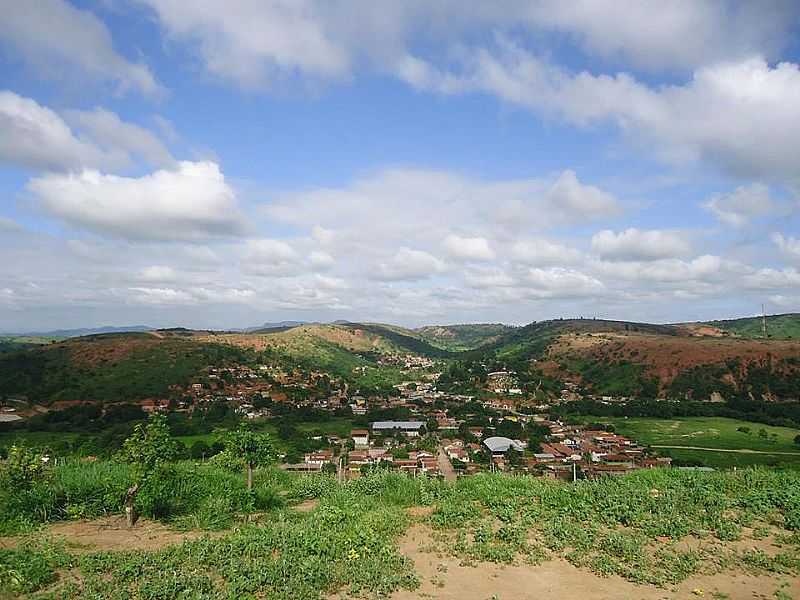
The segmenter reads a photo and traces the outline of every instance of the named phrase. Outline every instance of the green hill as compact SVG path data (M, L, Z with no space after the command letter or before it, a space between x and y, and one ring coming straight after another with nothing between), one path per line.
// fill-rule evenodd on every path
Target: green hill
M200 343L177 336L158 337L144 333L99 335L76 338L51 345L0 354L0 396L23 396L34 402L47 404L60 400L96 400L114 402L156 397L168 397L171 386L188 384L210 364L222 365L247 359L245 350L224 345Z
M761 316L736 319L712 321L706 322L706 324L738 337L752 339L763 338L763 320ZM800 314L795 313L771 315L766 316L767 337L773 339L800 339Z
M442 349L455 352L471 350L496 341L503 335L515 329L514 327L502 324L457 324L455 325L434 325L417 328L413 331L431 344Z

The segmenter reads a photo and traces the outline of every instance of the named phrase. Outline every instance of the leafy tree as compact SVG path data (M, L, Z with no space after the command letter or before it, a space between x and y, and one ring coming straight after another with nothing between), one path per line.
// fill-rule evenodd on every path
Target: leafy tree
M163 466L177 457L178 448L170 433L166 418L162 415L154 414L149 417L147 422L137 424L132 433L124 442L118 454L118 459L131 465L134 480L126 493L124 503L128 527L133 527L138 517L134 506L136 497L143 486L158 473Z
M247 471L247 489L252 491L253 479L253 469L258 465L269 464L275 460L275 450L271 438L268 434L254 432L247 425L243 424L237 430L229 432L225 439L225 449L234 456L241 458L245 463Z
M331 462L326 462L328 463L323 464L321 470L323 474L336 475L337 473L337 465Z
M737 431L740 432L747 434L750 434L751 432L751 428L747 426L741 426L737 428Z
M46 472L46 468L49 461L49 457L38 451L22 446L18 446L14 445L9 449L4 471L10 487L28 487L35 481L44 477Z
M508 465L513 468L516 468L520 466L522 462L521 459L521 453L513 448L514 447L509 447L505 453L504 458Z
M198 440L191 445L189 452L191 458L196 460L201 459L201 460L211 455L211 450L209 446L206 442L202 440Z
M797 445L800 445L800 435L796 435L794 439L794 443Z

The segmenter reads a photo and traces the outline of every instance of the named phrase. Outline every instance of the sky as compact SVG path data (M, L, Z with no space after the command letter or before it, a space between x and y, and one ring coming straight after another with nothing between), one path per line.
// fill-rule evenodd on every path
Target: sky
M580 316L658 322L684 322L768 313L800 312L800 4L794 1L672 0L507 0L469 3L453 0L48 0L0 0L0 331L14 332L111 325L236 328L289 319L379 321L411 326L434 323L501 322L517 324L552 318Z

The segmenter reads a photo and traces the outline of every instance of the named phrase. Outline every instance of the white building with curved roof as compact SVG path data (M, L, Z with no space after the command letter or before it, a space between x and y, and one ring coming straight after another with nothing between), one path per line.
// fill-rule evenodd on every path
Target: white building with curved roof
M510 447L517 451L520 452L524 451L525 446L521 441L499 436L494 436L488 438L483 441L484 445L494 454L505 454Z

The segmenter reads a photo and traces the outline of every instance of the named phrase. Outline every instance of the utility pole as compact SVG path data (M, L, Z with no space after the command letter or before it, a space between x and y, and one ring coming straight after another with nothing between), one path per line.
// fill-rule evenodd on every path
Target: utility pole
M765 306L762 302L762 325L763 337L767 339L767 326L766 315Z

